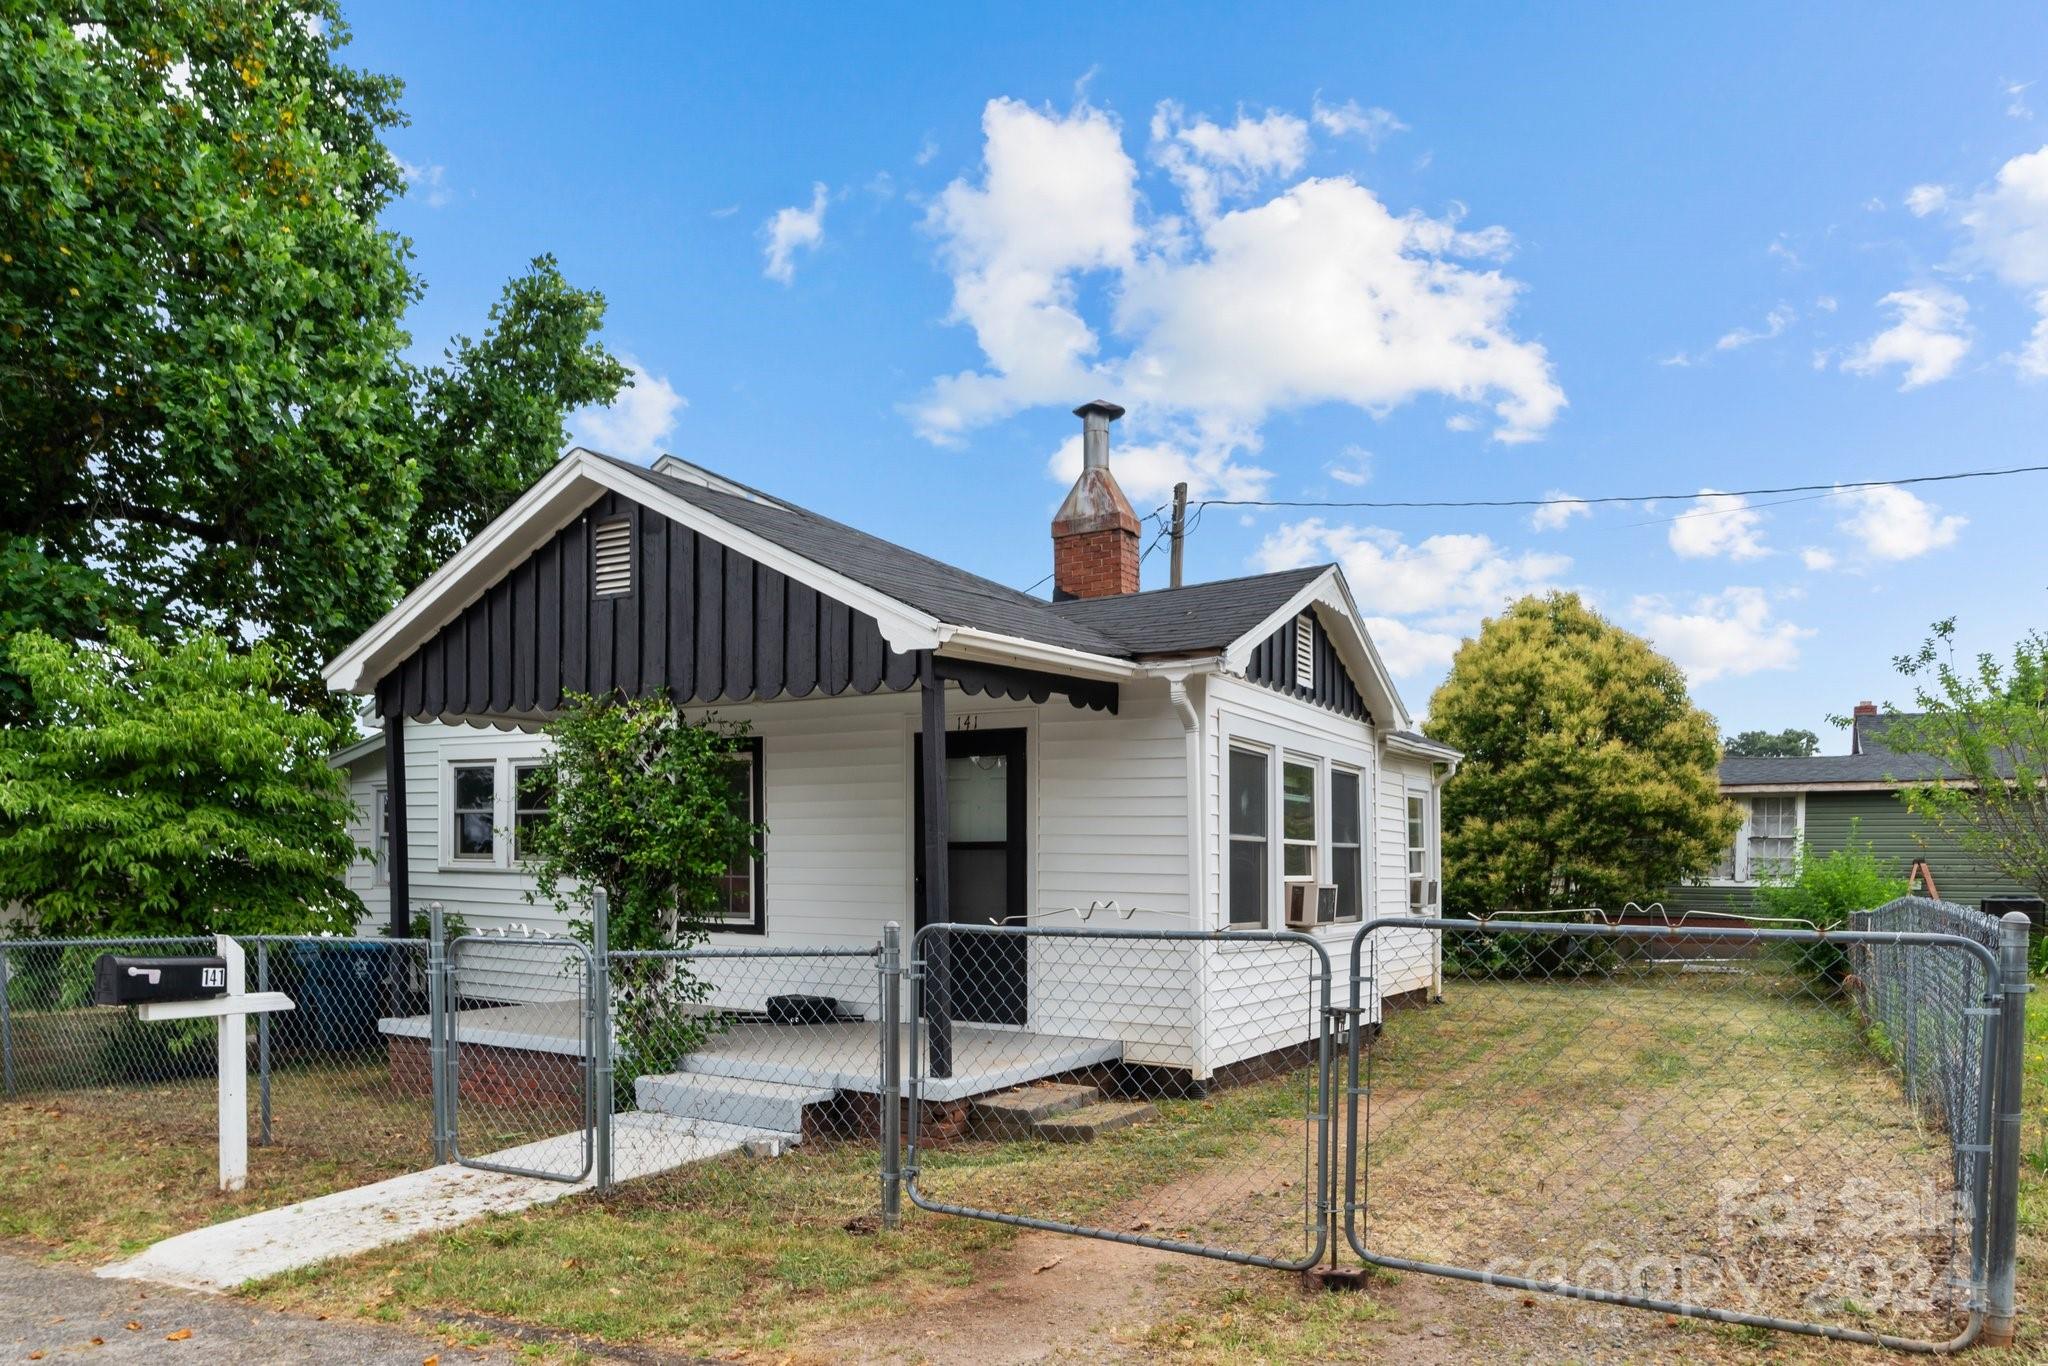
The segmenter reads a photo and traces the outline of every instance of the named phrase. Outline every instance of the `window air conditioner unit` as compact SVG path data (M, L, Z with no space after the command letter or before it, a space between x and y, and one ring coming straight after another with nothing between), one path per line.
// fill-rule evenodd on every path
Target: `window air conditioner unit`
M1336 917L1337 889L1332 883L1288 882L1285 888L1286 924L1290 929L1305 930L1334 922Z

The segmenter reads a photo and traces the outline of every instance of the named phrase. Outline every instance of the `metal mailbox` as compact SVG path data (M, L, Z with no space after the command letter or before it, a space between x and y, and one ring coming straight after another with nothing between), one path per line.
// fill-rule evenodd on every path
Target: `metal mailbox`
M227 993L227 973L225 957L144 957L104 954L96 962L93 999L97 1005L124 1006L218 998Z

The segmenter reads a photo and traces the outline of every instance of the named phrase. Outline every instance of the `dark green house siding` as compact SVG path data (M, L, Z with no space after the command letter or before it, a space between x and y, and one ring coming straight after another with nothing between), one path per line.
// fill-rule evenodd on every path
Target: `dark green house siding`
M1984 862L1964 852L1929 824L1911 814L1893 792L1834 794L1808 793L1806 801L1805 837L1813 850L1821 854L1843 847L1852 837L1873 847L1878 857L1903 879L1916 859L1927 859L1942 899L1973 907L1986 896L2023 895L2027 892Z
M1942 899L1974 907L1986 896L2026 895L2028 890L2015 884L1984 862L1967 854L1925 822L1912 815L1891 791L1828 793L1809 791L1806 795L1804 835L1811 852L1821 856L1845 846L1851 837L1870 845L1894 875L1904 880L1914 860L1927 859ZM1669 913L1756 910L1754 888L1715 886L1682 886L1668 889L1663 899Z

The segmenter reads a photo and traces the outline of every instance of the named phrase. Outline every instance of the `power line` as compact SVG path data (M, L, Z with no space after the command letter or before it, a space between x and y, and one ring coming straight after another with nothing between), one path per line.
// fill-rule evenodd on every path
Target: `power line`
M1896 478L1761 488L1585 497L1565 496L1526 499L1408 500L1200 499L1197 507L1222 506L1285 508L1442 509L1511 508L1568 505L1579 506L1717 497L1744 497L1812 493L1823 495L1875 487L1900 486L2048 472L2048 464Z

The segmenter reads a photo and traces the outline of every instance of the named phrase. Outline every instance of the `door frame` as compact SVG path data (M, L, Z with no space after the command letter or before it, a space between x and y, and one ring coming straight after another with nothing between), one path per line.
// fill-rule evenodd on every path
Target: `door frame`
M1029 823L1029 728L1023 724L947 731L946 758L1001 754L1011 761L1006 810L1009 897L1012 915L1029 915L1029 870L1032 853ZM912 734L913 803L912 808L913 856L912 883L914 928L922 929L928 921L923 890L926 860L923 840L917 836L923 827L925 795L922 764L923 736Z

